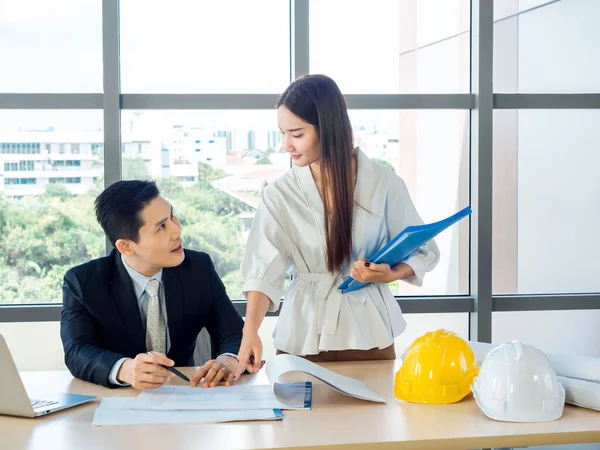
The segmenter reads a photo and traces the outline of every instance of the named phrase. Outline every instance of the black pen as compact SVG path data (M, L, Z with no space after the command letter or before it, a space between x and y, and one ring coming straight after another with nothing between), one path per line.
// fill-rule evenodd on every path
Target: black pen
M173 367L162 365L164 364L157 364L160 366L171 372L187 382L190 382L190 379L185 375ZM148 354L153 356L153 352L148 352Z

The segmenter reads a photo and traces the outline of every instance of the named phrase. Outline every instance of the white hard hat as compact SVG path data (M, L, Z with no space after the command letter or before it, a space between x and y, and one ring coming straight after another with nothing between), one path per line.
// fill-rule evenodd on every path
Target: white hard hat
M562 416L565 402L565 393L546 354L533 346L514 341L495 348L486 356L482 364L478 375L473 382L472 391L478 405L485 415L496 420L512 422L543 422L557 420Z

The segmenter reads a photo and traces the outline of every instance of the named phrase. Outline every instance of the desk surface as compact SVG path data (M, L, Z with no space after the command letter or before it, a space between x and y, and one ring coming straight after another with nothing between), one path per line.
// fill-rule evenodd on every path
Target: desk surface
M313 408L309 411L284 411L283 421L112 427L92 427L92 420L97 403L91 403L35 419L0 416L0 433L3 449L76 449L161 448L165 449L204 448L223 450L229 448L306 448L433 449L453 449L544 445L570 443L600 442L600 412L566 405L562 418L555 422L528 424L498 422L487 418L479 409L471 396L454 405L419 405L397 401L393 395L393 380L399 361L328 363L322 365L336 372L362 380L387 401L385 405L362 401L344 396L318 381L303 374L288 375L290 381L311 379L313 383ZM109 389L74 379L68 372L29 372L21 375L29 392L39 392L45 385L55 391L95 395L99 397L114 396L124 397L135 396L139 392L130 388ZM264 370L260 374L241 377L243 383L268 384ZM183 372L191 375L193 368L183 368ZM184 384L177 379L173 384Z

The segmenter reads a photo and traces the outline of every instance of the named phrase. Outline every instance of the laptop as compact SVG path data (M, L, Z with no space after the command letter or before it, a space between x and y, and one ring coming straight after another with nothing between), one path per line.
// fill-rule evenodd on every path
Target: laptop
M92 396L73 394L53 394L32 398L30 399L26 391L8 347L3 336L0 333L0 414L32 418L41 416L85 403L97 398L98 397Z

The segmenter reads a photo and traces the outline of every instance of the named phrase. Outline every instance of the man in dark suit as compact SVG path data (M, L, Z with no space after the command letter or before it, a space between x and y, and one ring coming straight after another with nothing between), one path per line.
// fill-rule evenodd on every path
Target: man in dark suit
M205 253L182 249L181 225L169 203L161 196L154 181L121 181L112 185L99 195L95 203L96 218L115 249L107 256L70 269L65 275L63 287L63 308L61 318L61 337L64 347L66 364L74 377L109 387L130 385L138 389L149 389L161 386L173 375L160 365L192 366L192 357L198 334L204 326L210 334L215 359L200 367L190 382L194 386L204 377L203 387L213 386L223 381L231 385L238 362L236 356L241 342L243 322L230 300L209 256Z

